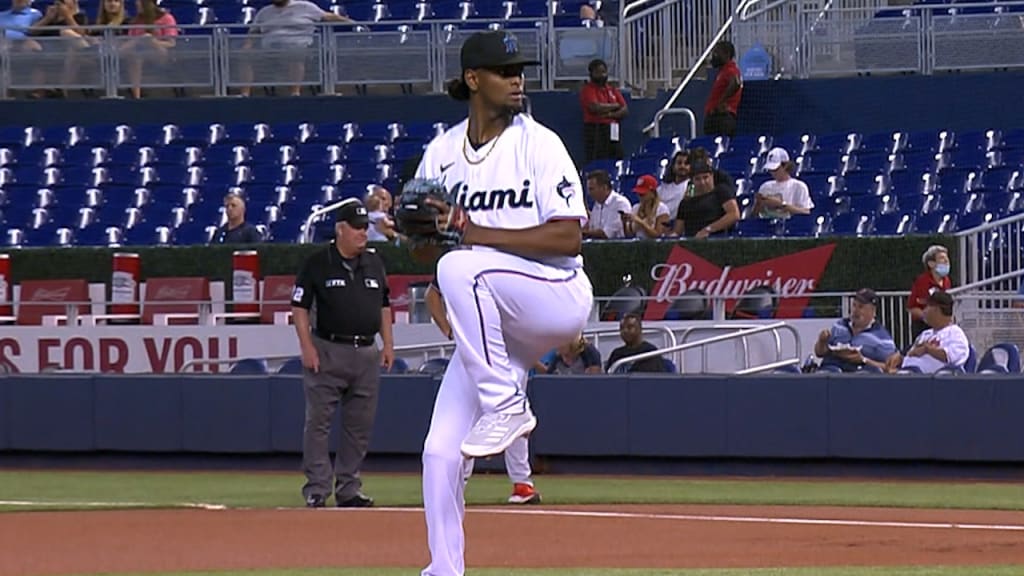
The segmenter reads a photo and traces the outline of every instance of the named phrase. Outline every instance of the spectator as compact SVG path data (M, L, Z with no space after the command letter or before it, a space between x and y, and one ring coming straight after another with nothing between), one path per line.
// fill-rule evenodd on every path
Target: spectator
M623 148L621 142L619 121L628 114L628 108L621 92L618 88L608 85L608 72L606 63L598 58L589 63L588 68L590 79L582 88L579 97L583 113L585 164L598 160L610 159L619 160L623 158Z
M640 201L632 207L630 218L625 221L625 233L627 237L644 238L659 238L665 234L669 219L669 212L667 206L659 200L657 190L659 181L652 175L642 175L632 190L639 195Z
M675 153L669 163L666 165L662 181L658 188L658 197L665 204L673 218L678 212L678 207L688 187L690 178L690 166L687 151L683 150Z
M99 43L85 28L90 24L87 15L81 11L78 0L56 0L32 29L33 36L43 37L49 39L39 43L45 52L65 54L64 69L61 82L65 85L72 85L76 83L80 64L78 56L80 52ZM59 90L60 94L67 97L67 90ZM51 78L50 84L57 84ZM57 42L58 37L64 42ZM97 52L93 58L99 57Z
M136 0L136 15L130 22L131 27L128 32L129 39L122 44L120 49L123 60L127 63L132 97L136 99L141 98L141 86L144 64L166 67L170 59L170 50L175 47L178 34L177 22L170 12L157 6L156 0Z
M912 321L912 337L916 339L928 326L924 319L924 309L928 297L935 292L949 290L951 286L950 274L950 262L947 248L940 245L933 245L928 248L922 256L922 260L925 270L913 283L907 305Z
M743 88L741 75L735 60L735 49L730 41L720 41L713 49L711 55L711 63L712 67L719 69L708 98L705 105L705 115L703 129L705 135L710 136L721 135L731 137L736 134L736 122Z
M258 229L245 221L246 208L244 199L237 194L230 193L224 197L224 211L227 217L227 222L219 228L214 238L214 243L229 244L239 244L258 243L262 241L262 235Z
M923 313L925 322L930 326L917 337L914 344L901 361L898 355L889 366L891 372L898 371L897 366L904 369L915 367L924 373L933 373L946 366L963 367L970 356L970 346L966 335L960 327L953 322L953 297L944 291L935 291L927 297Z
M738 220L740 215L734 189L723 183L715 184L715 171L706 160L701 159L691 163L691 179L689 187L679 206L674 229L674 235L703 239L716 234L722 234L733 227Z
M127 15L125 9L124 0L102 0L100 4L95 24L98 26L113 28L114 35L123 35L126 31L120 28L127 23ZM103 35L105 30L99 29L95 29L91 32L95 35Z
M580 18L583 20L596 21L600 22L602 26L617 26L619 19L620 2L617 0L594 0L580 5Z
M541 365L537 367L537 373L544 374L576 375L583 374L597 374L602 373L600 352L581 334L577 339L555 349L541 360Z
M9 49L16 52L29 53L39 53L42 49L40 43L29 37L30 29L43 18L43 14L38 10L31 7L31 0L12 0L10 9L0 12L0 28L4 33L3 40ZM30 83L39 86L45 85L45 73L42 67L34 66L31 71ZM36 90L29 95L33 98L43 98L47 94L45 90Z
M587 179L587 189L594 203L589 216L587 226L583 231L584 238L605 239L616 239L624 237L625 217L629 215L631 211L630 203L626 198L612 189L610 176L603 170L596 170L589 173Z
M881 371L886 371L888 365L897 363L898 352L893 339L888 330L877 321L876 314L879 298L872 289L864 288L856 292L851 307L850 318L838 320L831 329L822 331L815 345L815 354L822 359L821 366L832 365L837 366L846 372L856 371L867 365L873 366Z
M731 194L735 195L736 191L736 185L734 180L728 172L714 167L713 173L713 181L715 186L723 186L729 189ZM687 153L688 164L692 166L695 163L702 161L712 166L714 166L714 162L707 150L702 147L695 147Z
M787 151L782 148L774 148L768 153L764 167L765 171L770 173L773 179L763 183L757 193L753 212L761 218L768 218L787 219L796 214L807 215L814 207L807 185L802 181L791 176L796 164L790 161Z
M625 345L613 350L608 359L605 366L606 373L619 359L658 350L654 345L643 339L643 330L641 317L634 313L625 314L620 322L620 336ZM632 362L628 372L665 372L665 363L663 357L659 355Z
M284 70L289 83L291 96L300 96L308 58L315 55L314 41L317 22L353 22L348 17L325 11L312 2L305 0L272 0L271 4L260 9L254 17L248 37L241 48L245 55L241 60L240 74L243 85L240 91L242 96L250 96L254 75L254 62L259 62L261 68L276 74L278 70ZM259 34L261 50L253 53L253 37Z
M388 190L380 186L374 186L372 190L368 193L364 202L367 208L370 225L368 232L368 242L392 242L402 236L395 230L395 224L390 215L392 204L392 197Z

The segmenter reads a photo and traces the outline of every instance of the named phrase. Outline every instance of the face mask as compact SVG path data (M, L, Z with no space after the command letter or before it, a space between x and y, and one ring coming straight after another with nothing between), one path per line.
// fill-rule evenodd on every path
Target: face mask
M950 268L949 264L937 264L935 268L936 274L940 277L945 277L949 274Z

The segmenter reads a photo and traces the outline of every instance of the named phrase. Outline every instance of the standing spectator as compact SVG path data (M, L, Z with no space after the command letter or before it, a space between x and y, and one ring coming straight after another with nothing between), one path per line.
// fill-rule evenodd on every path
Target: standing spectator
M31 0L12 0L10 9L0 12L0 28L3 32L3 41L8 49L14 52L31 53L39 53L42 49L40 43L29 37L30 29L43 18L43 14L38 10L31 7ZM45 84L45 72L43 68L38 66L32 66L30 82L34 85L41 86ZM36 90L29 95L33 98L43 98L47 94L45 90Z
M669 212L667 206L658 199L658 180L652 175L642 175L632 190L639 195L639 202L632 207L630 217L625 223L625 232L627 237L644 238L660 238L665 234L669 219Z
M721 135L731 137L736 134L736 123L743 85L740 71L735 61L735 49L730 41L720 41L713 49L711 55L711 66L719 70L704 108L705 115L703 129L705 135L710 136Z
M542 359L537 371L542 374L558 374L565 375L596 374L602 371L600 351L581 334L578 338L555 349Z
M374 501L363 493L359 472L367 451L377 409L380 365L390 370L394 359L392 321L385 266L379 255L366 247L369 222L366 209L359 200L353 199L336 210L335 240L309 256L297 276L291 304L303 365L303 385L306 402L303 447L303 468L307 481L302 490L307 506L313 508L324 507L332 488L328 438L335 409L341 401L343 431L339 439L333 471L335 504L339 507L371 507ZM311 330L310 309L316 306L316 327ZM378 350L375 340L379 332L384 349Z
M916 368L925 373L933 373L946 366L963 367L970 356L970 346L966 335L960 327L953 322L953 297L944 291L935 291L927 297L923 317L929 328L923 331L915 340L914 344L900 363L899 356L889 365L889 371L894 372L901 368Z
M580 103L583 111L585 164L598 160L608 159L619 160L623 158L623 148L621 142L619 121L628 114L628 108L621 92L618 88L608 85L608 76L607 65L603 60L595 59L588 64L590 79L580 90Z
M175 47L178 34L177 22L170 12L157 6L156 0L136 0L136 15L130 22L129 39L120 46L122 58L127 62L132 98L141 99L141 85L144 65L166 67L170 59L170 50Z
M301 83L305 76L307 59L315 55L314 41L317 22L352 22L348 17L323 10L312 2L305 0L272 0L272 3L260 9L254 17L249 34L242 47L244 56L241 60L240 74L243 85L240 91L242 96L250 96L254 74L254 62L258 62L262 69L276 73L283 70L289 83L291 96L301 96ZM261 51L253 52L253 36L260 35Z
M922 262L925 268L924 272L918 276L912 286L910 295L907 302L907 308L912 320L912 337L916 339L928 326L924 318L924 310L929 296L937 291L946 291L951 288L950 271L950 261L947 248L941 245L932 245L922 254Z
M658 188L658 197L666 205L673 220L678 211L678 207L688 187L690 178L690 165L687 151L683 150L676 152L668 164L666 165L662 181Z
M625 217L631 213L631 207L628 199L612 189L610 176L603 170L596 170L589 173L587 179L587 190L594 202L587 225L582 232L584 238L603 239L618 239L624 237Z
M365 203L367 208L370 225L368 236L368 242L392 242L402 236L395 230L395 224L390 212L392 205L392 197L388 190L381 186L375 186L367 195Z
M788 153L785 149L776 147L769 151L764 167L765 171L771 174L772 179L763 183L757 193L753 212L761 218L787 219L796 214L807 215L814 207L807 185L802 181L791 176L796 164L790 161Z
M872 289L862 288L856 292L851 305L850 318L837 320L830 330L822 330L814 348L815 355L822 358L822 366L831 365L838 366L845 372L856 371L867 365L872 366L880 371L887 371L887 366L898 364L898 352L890 332L877 321L876 314L879 298Z
M259 230L245 220L246 206L244 199L240 195L233 193L229 193L224 198L224 211L228 221L220 227L214 237L214 243L227 244L237 244L260 243L263 238Z
M627 313L620 322L620 336L624 345L613 350L609 356L605 366L606 372L620 359L657 350L654 345L643 339L643 330L642 321L639 315L634 313ZM664 358L659 355L632 362L628 372L666 372Z
M679 206L674 229L674 235L703 239L716 234L722 234L733 227L739 219L740 213L734 190L725 184L715 184L715 171L705 159L691 162L691 179L689 188Z

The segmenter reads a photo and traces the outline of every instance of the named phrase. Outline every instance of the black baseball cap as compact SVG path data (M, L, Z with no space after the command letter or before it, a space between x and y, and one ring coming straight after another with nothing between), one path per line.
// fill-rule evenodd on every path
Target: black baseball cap
M352 199L344 203L335 210L335 222L345 222L354 227L360 227L368 225L369 220L367 211L364 205L358 199Z
M539 65L539 61L524 56L519 52L518 39L508 31L482 31L473 34L463 44L461 51L461 65L463 70L481 68L496 68L514 65L522 65L526 66Z
M708 173L713 173L714 169L712 165L705 160L701 159L692 163L690 167L690 171L691 175L694 175Z
M867 288L862 288L855 293L854 300L863 304L869 304L877 306L879 303L879 298L874 290Z

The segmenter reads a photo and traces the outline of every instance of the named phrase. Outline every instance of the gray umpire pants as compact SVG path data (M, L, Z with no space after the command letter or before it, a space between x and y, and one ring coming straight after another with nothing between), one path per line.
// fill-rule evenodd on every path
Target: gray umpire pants
M378 398L380 353L375 345L358 347L348 344L334 343L312 336L321 363L316 374L304 368L305 418L303 445L303 470L307 480L302 491L304 499L314 495L326 497L331 493L332 474L335 478L334 491L336 501L343 501L351 498L361 491L360 469L365 458L376 413ZM341 428L333 470L329 454L329 438L332 419L340 400L342 411Z

